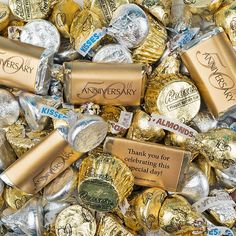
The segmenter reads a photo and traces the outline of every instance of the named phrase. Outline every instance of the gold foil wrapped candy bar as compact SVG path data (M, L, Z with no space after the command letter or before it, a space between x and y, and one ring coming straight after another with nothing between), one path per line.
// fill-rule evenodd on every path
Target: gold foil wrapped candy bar
M133 59L135 63L151 64L157 61L163 54L166 46L167 36L167 32L164 26L157 21L150 15L148 15L149 25L149 31L148 35L142 45L137 48L133 51Z
M147 10L161 22L165 25L167 25L170 23L171 15L171 9L172 1L170 0L135 0L135 2L143 7Z
M191 121L197 114L200 108L201 101L200 100L200 95L196 87L190 80L183 76L179 74L176 75L172 74L170 75L160 75L152 79L149 83L145 96L145 109L149 114L154 113L167 116L176 120L180 120L184 123Z
M9 23L10 17L10 10L6 4L0 3L0 31L1 31L7 27Z
M99 154L97 155L91 155L84 159L81 165L79 173L79 178L78 191L80 200L82 201L84 205L92 209L103 212L107 212L112 210L116 208L120 202L122 202L132 191L133 186L134 182L134 178L131 172L127 166L120 160L113 156L109 154Z
M181 234L185 233L189 231L200 230L204 230L204 223L199 214L195 212L195 211L184 197L176 195L166 198L165 200L161 207L159 217L159 222L160 228L170 234Z
M167 196L167 192L161 189L157 188L151 188L146 190L140 194L136 197L135 206L135 212L139 223L143 226L145 230L150 231L156 231L159 227L159 213L162 205L164 201Z
M157 142L161 140L162 140L165 135L165 131L157 126L151 126L149 122L150 118L150 117L148 114L141 110L136 110L134 115L133 120L128 132L127 137L129 139L144 141Z
M94 217L89 210L88 210L84 208L79 205L72 205L63 210L58 216L56 220L55 227L57 236L67 236L65 235L76 236L80 235L87 236L94 236L96 232L97 224L96 226L96 221Z

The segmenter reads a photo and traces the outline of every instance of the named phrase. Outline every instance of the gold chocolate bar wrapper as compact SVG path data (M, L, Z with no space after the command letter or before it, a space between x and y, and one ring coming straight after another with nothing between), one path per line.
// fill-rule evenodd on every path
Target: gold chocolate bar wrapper
M235 68L236 55L228 38L221 28L217 28L212 32L205 35L202 38L194 40L191 44L186 46L186 49L182 53L181 57L185 65L189 71L198 88L200 91L201 95L209 109L216 119L225 115L236 108L236 95L235 91L236 87L236 66Z
M91 102L103 105L113 105L136 106L140 105L140 102L143 95L145 79L143 79L142 66L137 64L108 64L98 63L100 64L92 63L73 62L64 64L65 74L65 91L67 102L74 104L82 104L87 102Z
M29 150L26 154L11 165L1 176L4 182L11 186L14 186L23 191L30 194L34 194L38 192L61 173L69 166L75 161L80 158L82 154L74 151L65 140L62 136L58 130L55 130L38 144L34 147Z
M135 184L148 187L160 187L170 191L177 191L181 190L181 185L184 175L188 168L188 165L191 159L191 153L187 151L163 145L153 143L145 142L140 142L119 138L107 137L104 144L104 151L112 154L116 156L125 162L129 167L133 174L135 178Z

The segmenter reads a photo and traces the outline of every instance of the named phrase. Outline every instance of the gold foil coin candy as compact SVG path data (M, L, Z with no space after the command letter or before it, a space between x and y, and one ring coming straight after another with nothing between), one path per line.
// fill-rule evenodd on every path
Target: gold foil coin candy
M1 31L7 27L9 23L10 17L10 10L6 4L0 3L0 31Z
M173 196L167 197L161 207L159 217L159 222L160 228L170 234L182 234L191 231L199 230L204 231L205 227L205 223L204 222L201 218L199 214L194 211L194 210L185 198L181 196L175 195Z
M234 2L230 5L226 6L219 11L215 14L215 21L217 25L218 26L223 27L225 31L228 35L233 45L236 46L236 2Z
M160 75L156 77L151 79L147 88L145 96L145 110L150 114L154 113L167 116L176 120L180 120L181 122L186 123L192 120L196 116L199 111L201 103L200 95L196 86L190 80L183 76L179 74L176 75L173 74L169 75Z
M164 26L153 18L149 13L148 15L149 27L149 31L148 35L144 41L142 45L141 45L133 51L133 59L135 63L141 63L146 64L144 63L150 64L156 62L163 54L166 46L167 36L167 32Z
M149 188L137 196L135 202L135 212L139 223L143 226L145 230L150 231L156 231L159 227L159 213L162 205L164 201L167 196L167 192L161 189L157 188Z
M85 236L94 236L96 232L97 224L96 226L96 221L94 217L91 213L91 212L84 208L79 205L73 205L69 207L68 207L61 212L58 216L55 223L56 235L59 236L69 236L67 235L74 236L82 235Z
M129 129L126 137L129 139L144 141L157 142L163 139L165 135L165 131L157 126L151 126L149 122L150 118L150 117L148 114L141 110L136 110L134 114L133 120Z
M26 21L30 21L36 19L40 19L45 18L50 14L51 8L51 0L9 0L9 6L13 15L20 19L21 20Z
M121 201L122 202L132 191L134 182L134 178L130 170L122 161L111 155L103 153L101 154L89 156L83 160L79 172L78 186L78 190L79 198L85 206L100 212L107 212L115 209Z
M170 0L151 0L153 1L147 0L135 0L135 4L136 3L143 7L159 20L161 22L165 25L167 25L170 23L171 15L171 9L172 1Z

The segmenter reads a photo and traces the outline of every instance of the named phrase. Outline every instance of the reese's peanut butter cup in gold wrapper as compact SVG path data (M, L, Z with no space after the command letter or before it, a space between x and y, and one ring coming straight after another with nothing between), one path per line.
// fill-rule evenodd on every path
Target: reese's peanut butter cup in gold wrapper
M191 121L195 117L199 111L201 103L200 99L200 95L196 86L187 78L179 74L175 75L174 74L170 75L160 75L152 79L149 83L145 96L145 109L149 114L154 113L167 116L176 120L180 120L184 123Z
M167 192L161 189L157 188L151 188L146 190L137 196L135 203L135 210L136 216L139 222L144 228L145 230L150 231L156 231L159 227L159 213L162 205L164 201L167 196Z
M135 4L136 3L143 7L147 10L161 22L165 25L167 25L170 23L171 15L171 9L172 1L170 0L135 0Z
M6 4L0 3L0 31L1 31L7 27L10 20L10 10Z
M137 234L130 231L124 227L118 218L113 215L109 214L103 216L102 217L99 223L98 228L97 236L122 236L136 236Z
M134 178L131 172L127 166L123 162L112 155L103 153L104 154L93 155L89 156L83 160L80 169L79 174L79 178L78 191L79 197L83 204L90 208L100 212L107 212L115 209L121 201L122 202L132 191L134 182Z
M167 36L167 32L164 26L153 18L150 14L148 14L149 26L149 31L148 35L141 46L140 46L133 51L133 58L134 62L138 63L149 64L156 62L163 54L166 46Z
M136 110L134 114L133 120L126 137L129 139L144 141L157 142L163 139L165 135L165 131L157 126L153 126L149 124L150 117L148 114L141 110Z
M9 6L13 15L20 19L24 21L30 21L36 19L40 19L45 18L49 15L51 10L52 2L51 0L9 0Z
M228 35L233 45L236 46L236 2L231 3L233 4L224 7L219 11L215 14L215 21L217 25L218 26L223 27L225 31Z
M70 27L74 18L76 17L76 14L79 14L80 8L80 7L75 1L71 0L61 0L53 7L53 11L51 15L50 19L52 22L57 28L60 33L66 38L70 38Z

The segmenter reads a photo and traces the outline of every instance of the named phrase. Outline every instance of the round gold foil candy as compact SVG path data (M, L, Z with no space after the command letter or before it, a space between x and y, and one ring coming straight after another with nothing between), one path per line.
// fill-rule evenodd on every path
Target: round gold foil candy
M177 134L172 132L169 132L166 136L164 141L166 145L171 146L182 147L184 146L186 141L186 137Z
M126 134L127 130L124 128L118 125L117 126L117 121L118 123L120 117L121 111L126 111L125 107L119 106L113 106L110 105L106 106L102 106L101 111L100 117L101 116L107 123L108 121L108 131L110 135L116 133L117 133L117 136L122 137Z
M74 48L77 49L79 49L83 42L97 29L102 27L102 24L99 17L96 14L89 10L85 9L78 14L77 14L72 22L70 29L70 34L72 43L74 44Z
M162 205L160 210L159 217L159 222L160 228L167 232L167 233L176 235L185 233L191 231L203 231L205 227L205 223L204 222L201 218L195 211L184 197L176 195L166 198L166 199Z
M157 126L151 126L149 122L150 118L150 117L148 114L141 110L136 110L134 115L132 123L129 129L128 133L126 137L129 139L144 141L156 142L160 141L164 138L165 134L164 130L160 128Z
M0 31L1 31L7 27L9 23L10 15L10 10L6 4L0 3Z
M51 8L51 0L9 0L9 6L13 15L20 19L24 21L30 21L36 19L40 19L45 18L50 14Z
M148 13L149 27L149 31L148 35L143 43L143 44L133 51L133 61L136 63L146 64L151 64L157 61L163 54L166 46L167 36L167 32L164 26L157 21L149 14Z
M11 209L17 210L21 208L24 204L34 196L30 194L28 194L14 187L12 187L6 186L4 192L3 196L5 201L9 207L13 208Z
M74 236L82 235L85 236L93 236L95 235L97 226L96 225L96 221L94 217L91 213L91 212L84 208L79 205L73 205L63 210L58 216L55 223L56 235L59 236L69 236L67 235Z
M161 22L165 25L167 25L170 23L171 15L171 11L172 1L170 0L135 0L134 2L142 6L143 7L147 10Z
M123 226L119 219L114 216L110 214L107 214L102 217L99 223L98 229L97 236L136 236L136 233L133 233L131 232Z
M233 45L236 46L236 2L231 3L233 4L227 6L223 8L215 14L215 21L217 25L218 26L223 27L225 31L228 35Z
M112 210L116 208L132 191L134 183L134 178L129 168L120 160L113 156L109 154L99 154L97 155L91 155L84 159L81 165L79 173L79 181L78 190L79 198L85 206L97 211L102 212L107 212Z
M145 230L150 231L156 231L159 227L159 213L162 205L164 201L167 196L167 192L161 189L157 188L151 188L146 190L137 197L135 203L135 212L139 223L143 226Z
M66 38L70 38L70 27L72 23L73 20L80 10L80 7L75 1L71 0L61 0L53 7L53 11L51 15L50 19L52 22L57 28L60 33Z
M176 75L173 74L169 75L160 75L152 79L149 83L145 96L145 110L150 114L155 113L169 117L182 122L186 123L192 120L196 116L199 111L201 103L200 95L196 86L186 77L179 74Z

